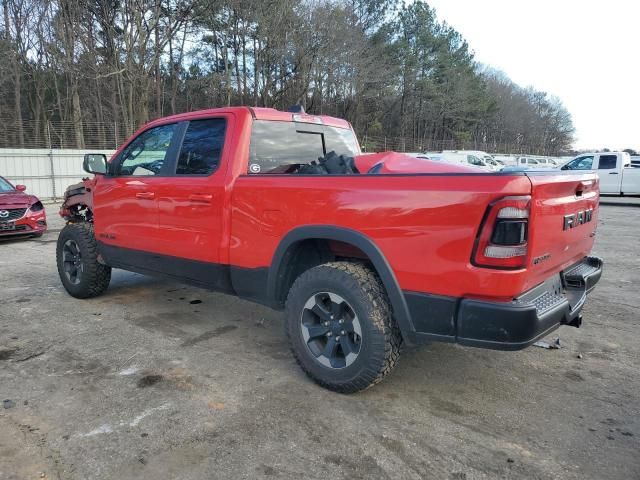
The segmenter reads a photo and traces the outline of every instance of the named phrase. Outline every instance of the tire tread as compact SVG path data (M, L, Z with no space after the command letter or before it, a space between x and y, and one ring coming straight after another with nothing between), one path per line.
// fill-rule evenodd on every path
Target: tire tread
M84 222L67 224L60 233L57 246L57 266L60 277L65 288L69 294L77 298L92 298L100 295L108 288L111 276L111 267L98 262L98 255L97 244L94 233L93 224ZM61 252L62 246L68 238L73 238L80 246L82 253L82 258L85 278L78 287L70 290L64 280L64 274L61 264Z

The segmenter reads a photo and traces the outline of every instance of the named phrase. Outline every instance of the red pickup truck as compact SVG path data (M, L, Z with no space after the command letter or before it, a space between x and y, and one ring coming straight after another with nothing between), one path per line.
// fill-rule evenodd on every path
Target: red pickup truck
M519 350L562 325L580 326L583 303L601 276L602 260L589 255L596 231L599 195L597 175L590 172L532 172L486 173L471 168L393 154L363 155L349 122L334 118L260 108L234 107L176 115L149 123L132 136L108 162L104 155L87 154L83 168L96 177L83 188L74 187L88 205L79 205L69 196L62 212L69 220L57 243L57 263L61 281L69 294L82 299L101 294L108 287L112 267L163 277L234 295L286 311L286 330L294 356L306 373L324 387L341 392L357 392L381 380L396 365L402 343L415 344L440 341L493 349Z

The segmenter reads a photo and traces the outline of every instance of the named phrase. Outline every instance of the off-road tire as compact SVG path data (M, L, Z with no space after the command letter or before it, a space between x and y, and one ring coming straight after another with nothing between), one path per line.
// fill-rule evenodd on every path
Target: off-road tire
M111 267L105 265L98 262L97 245L94 234L93 225L89 223L69 223L63 228L58 237L56 253L56 259L58 271L61 281L67 292L73 297L83 299L95 297L103 293L109 285L111 276ZM74 241L79 248L81 257L82 271L78 284L72 283L65 273L63 265L63 248L68 239Z
M323 264L307 270L296 279L288 294L286 302L286 331L292 352L298 363L308 376L320 385L330 390L342 393L352 393L364 390L381 381L395 366L399 360L402 337L393 317L389 300L380 279L374 271L362 263L340 261ZM302 317L306 302L318 292L331 292L340 296L347 302L359 319L362 333L359 353L353 363L343 368L332 368L321 364L307 346L301 329Z

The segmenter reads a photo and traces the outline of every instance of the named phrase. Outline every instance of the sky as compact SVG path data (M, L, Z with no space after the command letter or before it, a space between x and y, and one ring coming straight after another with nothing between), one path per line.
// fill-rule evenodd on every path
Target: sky
M478 61L505 72L513 81L522 86L531 86L559 97L572 116L576 130L574 149L617 149L632 148L640 151L640 0L427 0L428 4L435 9L439 20L447 22L466 38Z

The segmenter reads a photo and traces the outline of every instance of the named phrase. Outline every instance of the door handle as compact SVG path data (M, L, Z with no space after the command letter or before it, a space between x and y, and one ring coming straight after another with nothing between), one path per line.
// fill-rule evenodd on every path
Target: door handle
M211 194L192 194L188 197L190 201L208 203L213 199L213 195Z
M154 199L155 195L154 192L138 192L140 193L136 193L136 198L143 199Z
M618 172L609 172L610 175L618 175Z

